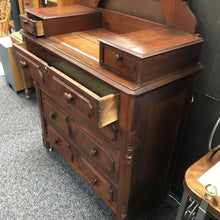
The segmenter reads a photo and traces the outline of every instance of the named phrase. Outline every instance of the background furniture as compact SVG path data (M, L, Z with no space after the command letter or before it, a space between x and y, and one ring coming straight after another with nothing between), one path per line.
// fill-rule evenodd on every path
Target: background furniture
M182 198L181 205L178 211L177 220L186 219L194 219L198 220L205 219L205 215L209 213L219 220L220 216L220 202L219 189L217 189L219 193L209 200L206 197L205 186L201 184L198 180L201 176L216 164L220 161L220 151L214 153L210 152L205 155L191 166L189 168L186 172L184 180L184 188L185 190ZM209 184L212 184L211 179ZM193 200L189 201L190 197ZM215 176L218 178L220 176Z
M5 75L6 82L13 90L13 91L17 92L25 89L26 97L27 98L29 98L28 88L32 87L33 85L33 80L29 77L26 75L22 75L22 73L18 65L15 61L14 52L13 53L12 43L20 43L22 42L22 38L20 34L17 32L15 32L9 36L2 39L0 44L1 52L2 63Z
M8 36L9 24L11 12L11 5L10 0L1 0L0 5L0 37Z

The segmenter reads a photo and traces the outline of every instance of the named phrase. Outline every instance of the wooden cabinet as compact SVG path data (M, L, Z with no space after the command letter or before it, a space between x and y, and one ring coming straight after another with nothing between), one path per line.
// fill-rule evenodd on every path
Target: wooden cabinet
M43 141L46 148L55 147L69 163L85 180L116 214L116 219L132 219L145 204L150 203L153 198L158 199L167 193L171 183L186 121L186 115L190 105L195 76L203 67L198 62L202 39L193 33L194 17L184 3L179 0L165 2L161 0L156 5L162 4L160 8L164 10L159 17L166 15L163 21L170 27L145 19L102 8L96 8L98 1L84 1L81 5L69 7L57 12L61 16L51 16L51 9L37 9L39 19L43 24L45 37L39 37L31 30L23 26L24 30L20 30L26 43L14 45L16 57L23 71L34 79L38 98L42 125ZM181 17L176 15L177 11L167 10L171 8L181 9L184 15L189 15L190 27L180 22ZM63 30L57 34L55 26L45 25L49 19L53 22L63 23ZM36 9L29 9L27 19L36 18ZM168 17L169 13L173 14L172 18L176 18L176 22ZM93 17L89 20L84 18L89 14ZM67 22L75 24L69 29ZM148 4L152 4L152 0L147 0ZM98 4L104 7L103 1ZM111 5L116 7L119 3Z

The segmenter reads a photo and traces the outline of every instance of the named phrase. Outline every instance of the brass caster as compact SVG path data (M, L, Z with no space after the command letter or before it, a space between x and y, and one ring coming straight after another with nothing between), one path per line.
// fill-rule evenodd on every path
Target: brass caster
M48 149L49 152L52 152L53 150L52 146L51 148Z

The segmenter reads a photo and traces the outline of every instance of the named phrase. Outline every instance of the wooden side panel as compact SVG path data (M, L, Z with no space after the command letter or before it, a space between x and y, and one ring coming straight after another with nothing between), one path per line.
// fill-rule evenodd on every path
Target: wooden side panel
M196 31L197 22L196 18L192 12L190 10L187 5L187 3L181 0L160 0L161 2L161 6L164 16L166 20L166 24L171 27L177 28L191 33L195 33Z
M122 34L126 33L133 32L150 28L156 27L160 27L162 25L150 21L135 17L108 10L102 9L102 27L110 31L118 34Z
M72 33L70 32L80 31L98 28L101 27L101 14L99 13L90 13L86 14L73 16L63 17L62 19L58 18L44 20L44 24L45 34L47 37L50 36L59 34Z
M197 23L196 19L194 15L190 10L187 5L183 0L138 0L134 1L120 0L121 1L115 0L103 0L100 5L104 8L120 12L139 17L146 19L163 24L167 24L167 26L177 28L191 33L195 33Z
M141 205L146 204L143 202L148 202L152 199L163 197L167 192L169 188L175 168L175 165L178 158L178 154L180 147L180 142L183 131L186 113L189 108L194 80L194 76L190 76L181 80L180 80L139 97L136 101L134 112L136 115L136 122L133 126L135 127L136 133L133 156L133 170L131 180L131 193L130 197L129 210L141 209Z
M101 6L101 7L112 10L131 15L146 19L163 24L166 22L161 10L160 0L138 0L134 1L122 0L103 0Z
M57 7L70 5L79 4L83 1L81 0L57 0Z
M96 8L97 7L100 0L82 0L81 4L87 6Z
M201 43L200 43L198 44L197 44L182 48L174 50L154 56L145 59L141 61L140 62L138 66L138 74L137 83L142 83L147 81L152 80L170 73L177 71L179 71L185 67L195 65L198 61L201 49Z
M111 94L104 97L100 100L99 109L100 109L99 112L100 113L99 118L100 118L99 125L100 128L105 126L111 123L112 122L117 121L119 117L119 112L118 114L119 108L118 110L119 102L119 94L115 95L116 94Z

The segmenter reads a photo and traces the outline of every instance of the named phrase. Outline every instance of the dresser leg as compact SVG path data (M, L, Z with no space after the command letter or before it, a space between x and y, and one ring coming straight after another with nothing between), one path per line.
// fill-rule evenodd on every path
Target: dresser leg
M48 150L52 148L51 147L49 143L44 136L45 135L42 135L43 143L44 147Z
M25 89L25 91L26 99L30 99L29 89Z
M29 89L28 89L26 80L25 75L25 74L21 69L21 73L24 87L25 91L26 99L30 99Z

